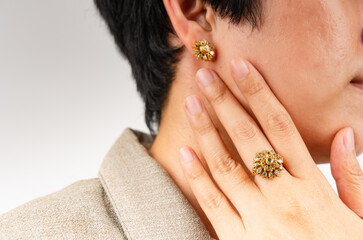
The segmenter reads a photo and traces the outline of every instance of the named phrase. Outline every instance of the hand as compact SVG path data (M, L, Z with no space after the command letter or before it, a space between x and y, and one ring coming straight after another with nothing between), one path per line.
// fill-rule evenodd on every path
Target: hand
M338 180L338 187L346 199L341 201L315 163L288 113L274 95L263 78L249 61L233 60L232 74L239 89L246 98L248 103L262 128L262 131L258 125L242 106L214 71L206 69L199 70L197 74L197 83L203 93L211 104L217 116L231 138L241 158L248 169L252 168L254 158L258 152L273 149L284 158L284 167L279 176L269 179L256 175L252 180L242 166L232 158L201 101L196 95L188 97L185 107L188 119L212 176L213 180L204 168L197 155L189 146L180 149L181 164L186 177L201 207L207 216L219 238L228 240L247 239L363 239L363 220L356 214L362 214L362 177L356 177L352 184L343 180L346 175L337 162L348 156L353 159L349 154L342 154L342 138L347 128L337 134L331 149L335 151L335 164L332 168L333 174ZM351 203L354 209L349 209L343 202L349 203L349 194L359 200Z

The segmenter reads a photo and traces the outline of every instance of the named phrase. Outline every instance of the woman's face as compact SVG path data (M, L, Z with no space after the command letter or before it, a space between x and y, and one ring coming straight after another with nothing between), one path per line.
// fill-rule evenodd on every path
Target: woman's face
M362 39L363 17L363 0L275 0L273 1L263 1L264 9L264 21L260 29L252 32L249 26L237 26L228 24L228 19L216 21L217 36L212 40L216 42L217 57L214 67L247 109L246 101L235 86L230 74L230 59L240 56L250 61L262 74L274 93L290 114L313 156L318 156L317 162L329 161L325 157L329 156L331 142L337 131L346 126L354 127L357 153L361 153L363 149L363 46ZM360 85L350 83L353 79L361 81Z

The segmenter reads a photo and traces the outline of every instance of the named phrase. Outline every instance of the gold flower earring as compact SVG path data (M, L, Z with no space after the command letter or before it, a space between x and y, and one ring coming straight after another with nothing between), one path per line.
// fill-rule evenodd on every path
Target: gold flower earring
M198 59L204 61L210 61L214 58L215 54L215 51L213 46L209 42L205 40L203 40L195 42L194 47L194 53L197 58Z

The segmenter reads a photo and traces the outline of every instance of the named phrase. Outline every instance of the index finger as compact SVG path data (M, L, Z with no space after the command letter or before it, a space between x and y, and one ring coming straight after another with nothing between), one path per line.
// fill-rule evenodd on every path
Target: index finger
M269 140L275 151L287 159L284 163L285 169L286 167L292 176L299 177L304 177L311 171L312 167L317 167L311 156L307 148L290 115L273 93L259 72L254 68L252 64L245 60L239 58L232 61L232 74L239 89L245 97L253 112L261 125L266 136Z

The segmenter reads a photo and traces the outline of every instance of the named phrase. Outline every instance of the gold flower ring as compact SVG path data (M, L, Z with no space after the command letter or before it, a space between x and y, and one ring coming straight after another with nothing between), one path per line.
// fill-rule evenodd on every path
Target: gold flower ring
M254 159L253 169L252 170L252 176L259 175L263 176L262 177L271 179L277 176L279 176L280 173L283 169L283 157L278 154L275 153L274 150L264 150L266 151L259 152Z

